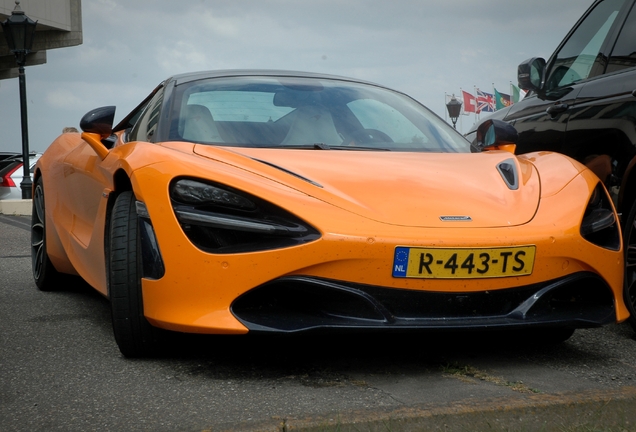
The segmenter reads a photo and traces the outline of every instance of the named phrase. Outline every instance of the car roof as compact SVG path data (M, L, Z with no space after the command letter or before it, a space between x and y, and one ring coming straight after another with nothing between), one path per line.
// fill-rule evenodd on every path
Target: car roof
M295 77L304 78L311 78L334 79L352 82L367 84L380 87L385 87L378 84L371 82L342 76L326 74L297 71L283 70L257 69L230 69L226 70L219 70L203 71L174 75L168 80L175 80L177 85L193 81L210 78L232 77L255 76Z

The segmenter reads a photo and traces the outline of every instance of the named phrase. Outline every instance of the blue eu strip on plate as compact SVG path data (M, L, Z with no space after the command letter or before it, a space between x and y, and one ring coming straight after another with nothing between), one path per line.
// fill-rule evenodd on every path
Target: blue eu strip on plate
M409 252L410 248L406 247L396 247L394 255L393 272L393 277L406 277L409 257Z

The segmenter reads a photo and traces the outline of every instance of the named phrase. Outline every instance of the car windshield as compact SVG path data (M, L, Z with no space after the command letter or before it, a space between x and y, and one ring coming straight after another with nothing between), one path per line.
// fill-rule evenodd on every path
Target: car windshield
M415 151L420 152L469 152L469 143L446 123L423 106L405 95L375 86L334 79L283 77L238 77L201 80L178 85L175 92L170 140L183 140L205 144L250 147L296 148L339 150Z

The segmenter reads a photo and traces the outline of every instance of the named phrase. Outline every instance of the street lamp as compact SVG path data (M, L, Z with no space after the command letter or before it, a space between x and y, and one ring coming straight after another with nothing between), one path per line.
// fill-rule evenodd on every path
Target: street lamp
M461 111L462 103L456 99L454 95L453 95L448 103L446 104L448 112L454 127L456 130L456 124L457 120L460 115Z
M1 24L7 43L9 49L15 56L19 69L20 108L21 114L22 142L23 170L23 179L20 185L23 199L32 199L32 181L30 175L29 146L28 141L27 105L25 73L24 67L27 54L31 52L37 22L35 22L25 15L21 9L19 0L15 0L15 7L10 17Z

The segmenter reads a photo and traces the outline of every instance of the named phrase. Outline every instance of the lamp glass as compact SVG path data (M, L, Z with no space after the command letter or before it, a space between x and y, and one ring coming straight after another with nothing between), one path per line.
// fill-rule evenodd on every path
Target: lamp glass
M446 104L448 111L450 117L456 119L458 118L461 112L461 108L462 104L458 100L453 98Z
M13 53L28 53L31 51L33 44L35 30L37 22L32 20L21 11L14 11L10 17L2 23L2 26L9 50Z

